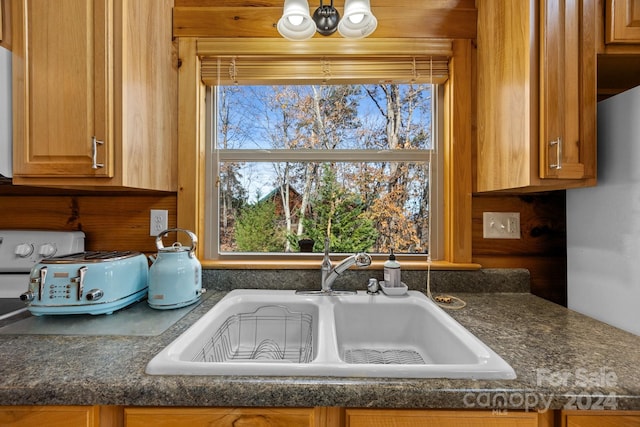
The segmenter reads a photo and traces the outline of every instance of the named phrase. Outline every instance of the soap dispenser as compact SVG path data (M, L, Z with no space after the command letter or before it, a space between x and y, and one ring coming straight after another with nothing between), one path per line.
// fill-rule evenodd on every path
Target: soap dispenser
M401 272L400 263L397 261L392 248L388 260L384 264L384 272L383 274L386 287L401 287Z

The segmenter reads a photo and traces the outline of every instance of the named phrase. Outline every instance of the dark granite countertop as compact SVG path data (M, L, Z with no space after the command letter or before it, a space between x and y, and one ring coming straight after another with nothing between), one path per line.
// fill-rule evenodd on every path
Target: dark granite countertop
M640 409L640 338L526 293L478 293L456 294L467 302L467 307L450 314L504 358L516 370L517 380L390 379L366 378L199 376L153 376L143 373L148 361L214 305L226 292L214 290L205 301L162 334L154 337L114 336L0 335L0 405L48 405L75 404L177 406L323 406L402 408L497 408L520 409L547 408Z

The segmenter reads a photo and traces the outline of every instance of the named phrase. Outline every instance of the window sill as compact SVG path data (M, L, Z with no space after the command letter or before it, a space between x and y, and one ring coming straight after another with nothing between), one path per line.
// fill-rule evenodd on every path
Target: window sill
M254 259L234 260L205 260L201 261L203 269L247 269L251 270L272 269L286 269L290 270L319 269L322 261L321 258L313 259L293 260L284 258L278 259L260 260ZM453 263L445 261L433 261L431 264L431 270L479 270L482 265L473 263ZM402 269L409 270L426 270L427 265L425 260L409 260L398 257L398 260L401 264ZM369 269L378 270L382 270L385 259L381 256L380 259L374 259ZM332 261L338 262L337 259Z

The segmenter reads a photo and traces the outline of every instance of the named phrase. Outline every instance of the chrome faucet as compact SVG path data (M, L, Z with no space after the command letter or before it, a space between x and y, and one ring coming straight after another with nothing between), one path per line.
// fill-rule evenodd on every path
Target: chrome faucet
M334 277L328 286L327 284L327 280L333 271L332 267L332 263L330 259L329 253L330 243L330 239L325 237L324 254L323 261L321 265L321 284L323 292L331 292L331 286L335 280Z
M305 294L320 294L325 295L348 294L354 294L356 291L336 291L332 288L335 281L343 272L353 265L363 268L370 266L372 261L371 256L365 253L357 253L346 258L333 268L330 258L329 253L330 242L328 237L325 240L324 257L321 266L321 271L322 275L321 280L321 291L300 291L296 293Z

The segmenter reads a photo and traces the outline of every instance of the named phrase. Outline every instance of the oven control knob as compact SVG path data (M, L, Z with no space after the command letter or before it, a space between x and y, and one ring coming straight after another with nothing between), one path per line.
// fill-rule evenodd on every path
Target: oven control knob
M57 252L57 249L55 245L51 243L46 243L39 247L39 254L43 257L49 257L53 255Z
M18 245L17 245L14 252L19 257L24 258L28 257L33 254L34 250L34 246L32 244L26 243L22 243Z
M86 296L87 300L92 301L96 301L103 297L104 293L101 289L93 289L86 293Z

